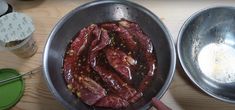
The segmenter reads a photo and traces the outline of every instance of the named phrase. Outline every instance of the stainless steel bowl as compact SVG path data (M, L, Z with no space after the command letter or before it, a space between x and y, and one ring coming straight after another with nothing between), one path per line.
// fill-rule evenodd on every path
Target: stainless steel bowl
M79 30L93 23L99 23L118 20L122 18L136 22L140 25L143 30L150 38L153 43L158 61L158 72L155 76L156 78L151 84L144 96L144 98L126 109L134 110L135 109L146 109L150 107L151 98L155 97L159 99L165 93L168 88L173 77L176 61L176 55L174 45L170 35L165 27L158 17L145 8L137 4L126 1L108 0L103 1L96 1L88 3L77 8L62 18L52 31L50 35L46 44L43 56L43 61L44 75L50 89L50 90L61 103L68 109L75 110L79 109L80 110L95 109L83 103L74 95L67 89L62 73L63 57L65 53L67 46Z
M213 8L205 9L192 15L184 24L181 29L178 38L177 46L178 54L179 59L183 68L188 76L192 81L195 84L201 89L208 94L213 97L221 100L226 102L235 103L235 67L234 69L235 61L235 7L214 7Z

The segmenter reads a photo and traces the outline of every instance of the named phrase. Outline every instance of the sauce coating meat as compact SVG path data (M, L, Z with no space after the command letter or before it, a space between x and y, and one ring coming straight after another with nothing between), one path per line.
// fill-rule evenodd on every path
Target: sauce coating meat
M156 70L156 58L153 53L153 46L148 36L146 36L137 23L129 21L123 19L119 21L99 24L92 24L89 26L82 29L71 43L69 44L65 54L63 65L63 74L68 88L75 94L85 103L90 106L117 109L126 107L131 104L134 103L142 97L144 92L153 78Z

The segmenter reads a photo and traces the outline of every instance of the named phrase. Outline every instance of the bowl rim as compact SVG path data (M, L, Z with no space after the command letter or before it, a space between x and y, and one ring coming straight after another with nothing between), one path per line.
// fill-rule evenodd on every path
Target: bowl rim
M176 63L176 50L175 45L173 41L172 37L167 28L159 18L152 12L148 9L136 3L128 1L107 0L104 0L100 1L94 1L86 3L77 7L71 11L69 12L59 20L50 33L45 45L43 55L43 72L44 80L46 80L47 84L47 86L51 92L65 108L69 109L73 109L68 102L64 101L62 96L60 96L58 92L56 90L51 80L48 69L48 62L47 64L49 49L52 40L55 36L56 32L61 28L63 24L77 12L91 6L107 3L113 3L122 4L137 8L137 9L141 10L149 15L154 21L158 23L158 24L161 28L166 36L167 41L169 46L171 62L170 63L169 75L167 76L166 80L161 89L156 95L155 97L159 99L163 96L168 89L173 79L175 73ZM141 109L146 108L150 106L151 101L150 101L143 106L138 109Z
M182 53L180 47L181 49L181 42L183 34L188 26L188 24L192 22L192 20L193 20L201 14L201 13L206 12L210 10L222 8L228 9L232 9L235 10L235 7L233 6L228 6L224 5L226 6L214 6L203 8L198 11L194 12L189 18L188 17L181 27L178 34L177 43L176 45L178 58L180 62L181 66L188 77L196 86L197 87L202 91L212 97L219 100L220 101L226 102L230 103L235 104L235 99L233 100L229 99L231 98L221 96L217 94L207 90L206 88L201 87L199 83L195 80L189 71L185 64L185 60L184 62L183 57L181 53Z

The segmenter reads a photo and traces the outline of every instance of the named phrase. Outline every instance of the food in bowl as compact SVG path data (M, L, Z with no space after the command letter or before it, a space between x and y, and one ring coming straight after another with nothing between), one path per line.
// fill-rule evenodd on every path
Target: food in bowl
M143 95L144 91L148 86L151 82L156 71L156 57L153 51L154 51L153 46L148 36L145 34L137 23L123 19L122 20L113 22L109 22L97 24L93 24L80 30L77 36L71 42L68 46L65 55L63 65L63 72L64 78L68 88L75 94L85 103L88 105L96 107L101 107L117 109L126 107L130 104L134 103L140 99Z

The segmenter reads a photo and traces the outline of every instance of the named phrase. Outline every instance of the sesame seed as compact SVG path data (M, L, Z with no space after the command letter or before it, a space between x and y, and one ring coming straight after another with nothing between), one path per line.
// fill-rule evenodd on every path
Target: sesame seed
M69 90L72 90L72 84L68 84L67 87Z
M76 92L76 94L78 97L82 97L81 96L80 92Z

